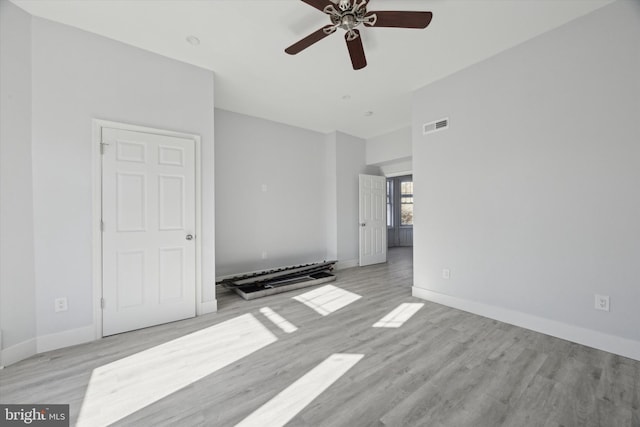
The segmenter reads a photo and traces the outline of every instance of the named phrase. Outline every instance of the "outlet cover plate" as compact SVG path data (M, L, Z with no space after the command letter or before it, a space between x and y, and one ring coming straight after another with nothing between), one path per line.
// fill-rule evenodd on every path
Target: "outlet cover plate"
M596 294L595 297L595 309L598 310L610 312L610 300L609 296L607 296Z
M54 311L57 312L63 312L68 310L67 299L68 298L63 297L61 298L56 298L54 301Z

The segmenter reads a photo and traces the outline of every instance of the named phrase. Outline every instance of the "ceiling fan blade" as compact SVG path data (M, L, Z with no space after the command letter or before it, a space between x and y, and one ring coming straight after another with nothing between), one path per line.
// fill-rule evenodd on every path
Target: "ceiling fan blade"
M358 37L353 38L350 34L350 32L345 33L345 38L350 56L352 64L354 70L358 70L366 67L367 63L365 55L361 37L359 31L355 29L351 31Z
M314 32L285 49L285 52L291 55L295 55L315 43L321 40L336 31L334 25L328 25ZM329 29L334 29L330 32L325 32Z
M376 15L377 19L373 25L368 25L365 21L365 25L376 27L386 27L409 28L421 29L427 27L431 21L433 16L432 12L414 11L375 11L367 14L367 16Z
M319 10L324 12L324 8L327 6L332 5L333 7L334 3L329 0L302 0L302 1L315 8Z

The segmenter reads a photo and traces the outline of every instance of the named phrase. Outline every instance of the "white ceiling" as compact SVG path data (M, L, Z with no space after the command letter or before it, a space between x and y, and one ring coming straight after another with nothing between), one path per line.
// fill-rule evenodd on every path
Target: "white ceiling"
M365 28L361 30L368 66L360 71L353 71L341 30L295 56L286 55L283 49L330 22L328 16L298 0L11 0L31 14L69 25L214 71L216 76L215 97L216 107L323 132L342 131L365 139L409 125L411 92L419 88L603 6L613 0L370 0L368 10L425 10L434 12L433 20L427 29ZM202 40L198 47L185 41L190 34ZM366 117L364 111L372 111L373 115Z

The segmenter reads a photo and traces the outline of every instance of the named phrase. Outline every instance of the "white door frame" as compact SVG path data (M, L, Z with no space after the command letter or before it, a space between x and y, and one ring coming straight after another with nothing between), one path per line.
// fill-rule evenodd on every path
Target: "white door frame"
M201 209L202 205L201 182L201 139L199 135L171 131L97 119L92 119L92 265L93 315L96 339L102 338L102 309L101 305L102 295L102 233L101 229L102 211L102 169L101 140L102 128L112 128L182 138L193 140L195 145L195 205L196 225L195 229L196 269L196 298L194 302L196 310L196 315L201 315L203 311L202 302L202 264L201 260L202 250Z

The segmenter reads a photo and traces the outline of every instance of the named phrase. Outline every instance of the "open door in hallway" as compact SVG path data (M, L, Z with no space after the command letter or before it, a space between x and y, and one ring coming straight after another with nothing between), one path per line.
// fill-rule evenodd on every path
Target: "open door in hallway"
M387 248L386 201L386 178L383 176L366 175L360 174L359 180L359 265L362 266L386 262Z

